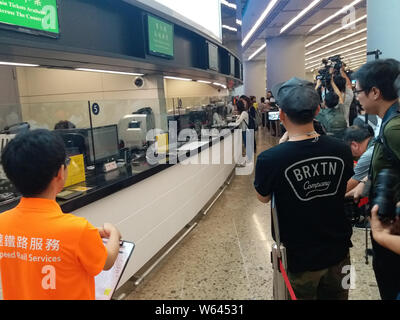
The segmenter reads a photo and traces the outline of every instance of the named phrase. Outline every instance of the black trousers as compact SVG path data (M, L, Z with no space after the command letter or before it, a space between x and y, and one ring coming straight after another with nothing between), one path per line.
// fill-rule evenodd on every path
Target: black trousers
M379 290L382 300L396 300L400 293L400 256L396 254L391 251L384 248L378 244L372 238L372 244L374 253L373 260L373 267L375 275Z

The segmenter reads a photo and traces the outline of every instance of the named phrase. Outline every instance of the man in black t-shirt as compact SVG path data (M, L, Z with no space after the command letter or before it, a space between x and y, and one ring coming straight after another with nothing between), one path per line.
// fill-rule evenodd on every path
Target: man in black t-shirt
M278 214L281 240L287 251L288 275L296 295L300 299L347 299L349 286L347 281L350 268L349 249L351 245L352 228L344 213L344 198L348 179L354 175L351 149L336 138L321 136L313 129L313 119L320 109L319 105L320 101L312 83L297 78L293 78L287 82L274 87L273 93L280 108L280 118L289 135L289 141L261 153L257 159L254 185L259 201L268 203L273 193Z

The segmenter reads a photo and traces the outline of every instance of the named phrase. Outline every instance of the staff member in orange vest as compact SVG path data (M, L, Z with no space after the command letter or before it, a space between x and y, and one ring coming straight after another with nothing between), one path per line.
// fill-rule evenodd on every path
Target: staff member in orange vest
M4 149L1 160L6 175L22 195L21 201L15 208L0 214L0 267L4 299L20 300L76 299L89 300L95 299L95 284L94 277L103 270L107 270L112 267L118 255L120 235L119 231L112 225L107 223L101 228L95 228L86 219L69 214L64 214L55 199L57 194L62 190L67 177L67 167L69 160L66 156L65 148L62 139L54 133L47 130L38 129L16 136ZM103 244L102 237L109 238L107 244Z

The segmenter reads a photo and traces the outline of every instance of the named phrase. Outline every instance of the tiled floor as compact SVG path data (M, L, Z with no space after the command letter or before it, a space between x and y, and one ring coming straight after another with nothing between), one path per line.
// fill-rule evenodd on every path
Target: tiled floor
M216 300L221 299L268 300L272 299L272 272L270 260L270 253L272 241L270 230L269 205L260 204L252 186L254 174L250 176L235 176L229 186L204 217L199 221L198 226L137 286L127 284L124 292L128 294L124 299L199 299ZM364 257L365 243L365 231L355 229L353 239L354 246L351 250L351 258L356 272L355 288L350 290L350 299L364 300L379 299L379 295L371 265L366 265ZM258 135L258 151L262 151L276 144L277 139L262 131Z

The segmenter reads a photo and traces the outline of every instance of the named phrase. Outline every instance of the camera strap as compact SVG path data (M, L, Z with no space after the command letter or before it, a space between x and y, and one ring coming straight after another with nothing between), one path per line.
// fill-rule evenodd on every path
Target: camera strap
M375 143L378 144L382 145L383 149L383 154L385 159L392 163L395 168L400 168L400 160L389 146L384 135L384 132L387 125L390 121L398 117L400 117L400 104L397 103L397 110L393 112L389 115L388 119L385 120L385 122L382 122L380 131L379 136L375 139ZM371 159L371 162L368 175L369 180L371 180L372 176L372 158L375 156L373 155ZM374 153L376 152L376 148L375 147Z
M400 160L395 153L389 146L387 142L386 138L384 134L384 131L388 123L392 120L396 118L400 117L400 106L398 103L397 106L397 110L391 114L387 120L383 123L382 124L382 128L380 132L380 134L377 139L377 143L379 143L383 146L384 156L385 158L393 164L395 168L400 168Z

